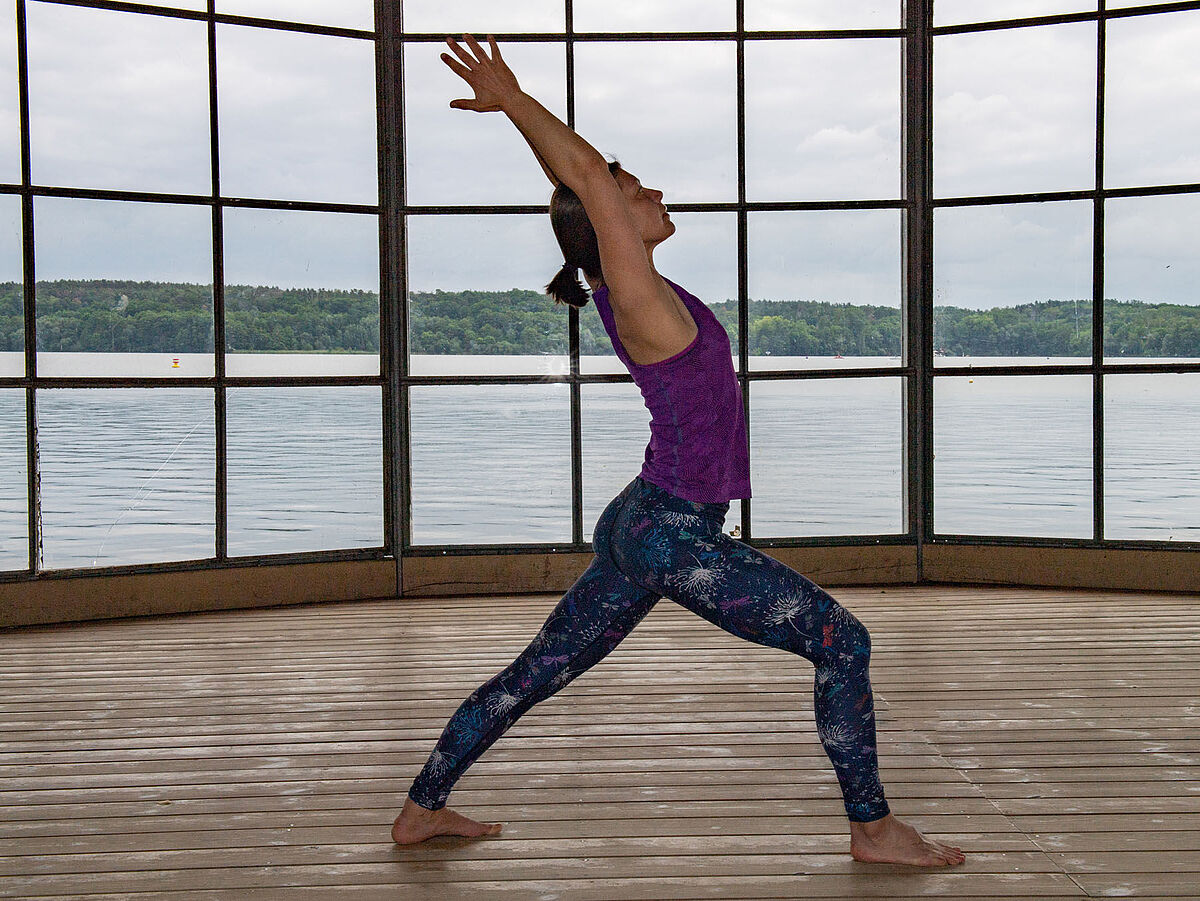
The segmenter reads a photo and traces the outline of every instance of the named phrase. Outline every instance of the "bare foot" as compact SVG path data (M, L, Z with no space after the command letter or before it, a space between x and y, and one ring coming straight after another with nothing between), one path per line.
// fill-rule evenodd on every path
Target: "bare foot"
M401 813L395 820L391 834L394 841L399 844L417 843L438 835L455 835L475 837L499 833L503 827L501 823L486 824L471 819L445 807L435 811L421 807L410 798L406 797Z
M919 866L942 866L963 864L965 856L959 848L925 837L917 829L889 814L882 818L868 823L851 822L851 855L856 860L866 862L886 862L907 864Z

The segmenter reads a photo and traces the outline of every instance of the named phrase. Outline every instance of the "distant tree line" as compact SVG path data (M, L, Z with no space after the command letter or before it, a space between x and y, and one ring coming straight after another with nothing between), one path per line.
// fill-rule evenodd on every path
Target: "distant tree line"
M209 353L213 347L212 289L207 285L101 280L62 280L37 283L37 344L40 351ZM227 348L235 352L378 353L379 297L373 292L233 285L225 289ZM565 310L536 291L514 289L507 291L411 292L409 308L409 349L415 354L566 354ZM896 308L807 300L751 300L747 306L752 353L787 356L899 356L902 313ZM938 306L933 310L936 350L955 356L1088 356L1091 351L1091 300L1048 300L1011 307L977 310ZM1200 357L1200 306L1111 300L1105 308L1106 350L1114 355ZM0 283L0 351L23 350L22 289L20 283ZM579 316L582 354L608 354L612 345L592 305ZM737 302L728 300L709 305L732 337L737 335Z

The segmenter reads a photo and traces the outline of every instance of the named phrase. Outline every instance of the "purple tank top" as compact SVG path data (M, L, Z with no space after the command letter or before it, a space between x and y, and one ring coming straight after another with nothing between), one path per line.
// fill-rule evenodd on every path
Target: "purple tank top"
M606 287L599 288L592 296L616 353L640 389L651 416L651 435L640 477L684 499L700 503L716 503L751 497L747 437L740 389L731 360L731 344L726 330L705 304L678 285L667 279L691 313L699 332L690 345L672 357L643 366L631 361L618 335Z

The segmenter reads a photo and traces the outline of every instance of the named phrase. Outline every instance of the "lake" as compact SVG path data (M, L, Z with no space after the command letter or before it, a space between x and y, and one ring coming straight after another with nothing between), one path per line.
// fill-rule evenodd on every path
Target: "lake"
M44 567L54 569L196 559L214 554L215 433L211 390L168 386L151 389L47 389L38 394ZM1092 534L1092 440L1090 375L940 377L934 380L934 529L941 534L1090 538ZM381 389L353 386L308 388L230 388L227 397L229 554L235 556L383 545ZM548 383L511 386L415 386L411 387L412 544L564 543L570 540L570 416L568 386ZM874 535L902 532L902 378L885 376L861 379L753 382L751 387L752 531L753 537ZM1105 538L1200 542L1200 373L1107 376L1105 401ZM582 386L584 540L608 501L639 472L649 433L649 415L632 383ZM0 568L21 570L26 564L25 410L23 389L0 389ZM44 354L38 359L42 375L212 375L212 355ZM369 374L378 371L374 355L248 354L229 357L230 375ZM412 374L558 374L566 371L566 356L414 356ZM897 366L898 358L751 357L751 367L763 369ZM939 365L1082 362L1077 358L953 358L938 358ZM581 357L582 373L625 372L614 355ZM19 372L21 354L0 354L0 371ZM740 524L740 504L734 500L724 528Z

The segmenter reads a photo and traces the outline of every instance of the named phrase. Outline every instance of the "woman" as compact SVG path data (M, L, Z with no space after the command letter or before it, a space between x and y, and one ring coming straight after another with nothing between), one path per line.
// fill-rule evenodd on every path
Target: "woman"
M391 833L398 844L411 844L439 834L479 836L499 833L501 825L477 822L444 807L451 789L463 772L528 709L557 691L610 653L662 597L667 597L740 638L800 654L815 664L814 698L818 735L838 777L850 826L852 855L859 860L936 866L962 863L960 849L927 838L891 814L878 776L873 701L869 679L870 637L861 622L805 576L721 531L731 498L750 497L746 429L727 333L705 304L655 271L652 250L676 231L658 190L644 188L635 176L602 158L597 151L521 89L490 35L490 56L470 35L463 35L473 54L448 39L457 60L444 52L441 58L474 89L475 98L451 101L451 108L504 112L524 135L555 187L550 218L567 263L547 288L557 301L582 306L588 299L574 272L582 267L615 350L641 389L652 416L652 438L641 473L605 509L594 528L594 560L556 607L534 639L510 666L473 692L452 716L426 764L413 783Z

